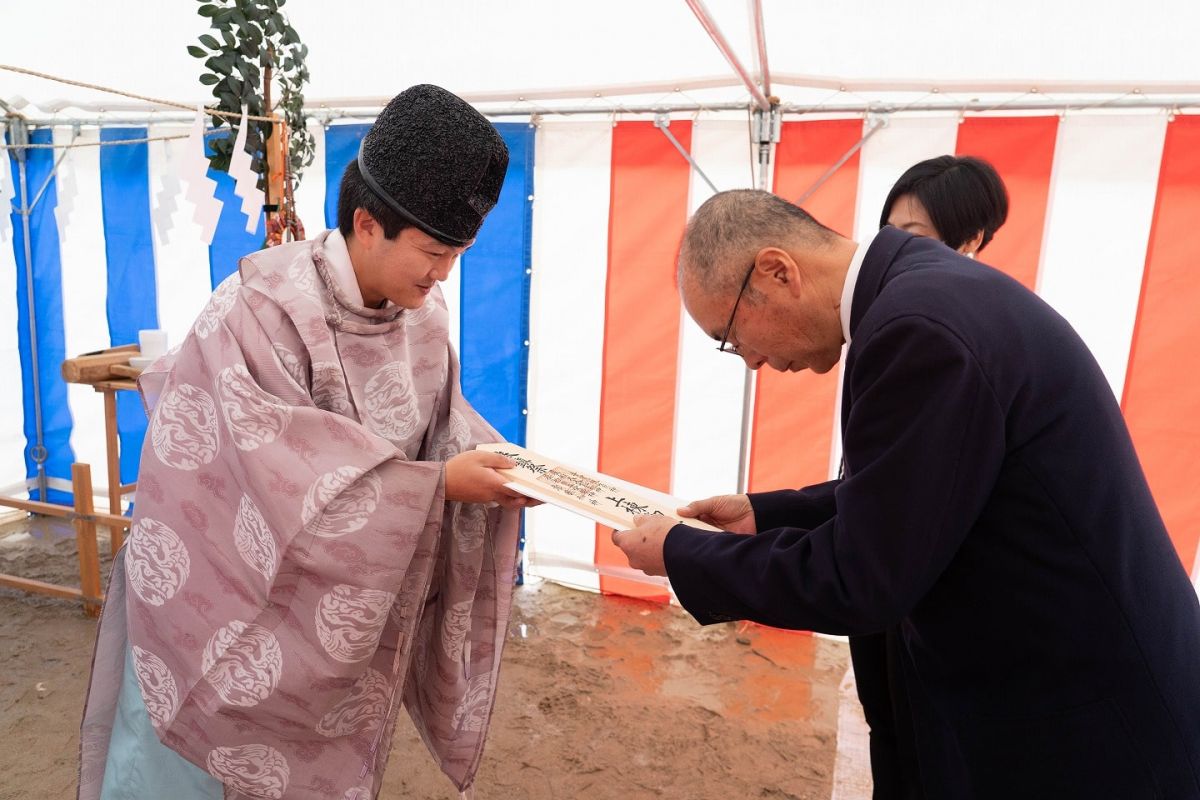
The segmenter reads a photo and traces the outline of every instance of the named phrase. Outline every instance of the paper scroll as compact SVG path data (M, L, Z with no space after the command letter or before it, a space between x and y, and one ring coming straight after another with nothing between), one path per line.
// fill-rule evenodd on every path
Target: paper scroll
M481 444L477 449L495 452L508 457L517 463L516 468L499 471L512 480L505 485L522 494L563 508L618 530L631 529L635 516L646 515L662 516L705 530L719 530L705 523L677 516L676 509L687 503L646 487L637 486L613 477L564 465L513 444Z

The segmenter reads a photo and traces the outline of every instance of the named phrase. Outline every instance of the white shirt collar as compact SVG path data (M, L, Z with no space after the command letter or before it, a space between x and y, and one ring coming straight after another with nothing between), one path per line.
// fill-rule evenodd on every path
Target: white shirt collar
M876 234L872 234L864 241L859 243L848 268L841 298L840 315L843 333L846 344L851 342L850 326L852 307L855 289L860 271L867 252Z
M363 298L351 260L346 242L339 229L334 228L325 240L324 256L332 278L344 294L351 302L360 307L364 305Z

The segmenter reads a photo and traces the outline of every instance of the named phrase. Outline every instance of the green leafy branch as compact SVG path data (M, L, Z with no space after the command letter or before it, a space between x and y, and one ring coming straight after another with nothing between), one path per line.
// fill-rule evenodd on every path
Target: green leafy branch
M303 86L310 80L305 61L308 51L281 10L287 0L199 0L199 15L210 20L210 33L201 34L198 45L188 45L188 53L203 61L206 71L199 76L200 83L211 88L219 110L239 115L244 103L250 116L268 116L272 110L286 121L288 131L288 166L297 185L305 167L312 163L315 151L315 140L307 130L303 113ZM252 154L252 167L259 176L259 189L266 188L265 142L271 136L271 122L248 122L247 149ZM214 169L228 172L238 122L214 114L212 118L214 127L230 124L231 136L209 140L213 153L209 162ZM272 84L279 87L278 98L272 98L272 109L265 108ZM278 203L280 198L271 197L270 202Z

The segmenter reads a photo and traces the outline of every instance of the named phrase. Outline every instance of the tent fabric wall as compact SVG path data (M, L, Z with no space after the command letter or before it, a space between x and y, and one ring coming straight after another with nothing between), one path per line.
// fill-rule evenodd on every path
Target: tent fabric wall
M308 171L312 172L323 167L326 188L324 205L325 213L324 226L330 229L337 226L337 208L339 193L338 189L344 170L350 162L355 160L362 140L370 128L371 124L343 124L329 127L325 132L324 141L324 165L315 163Z
M679 359L673 438L674 451L670 493L679 497L705 497L725 492L737 484L745 374L742 360L720 352L708 334L697 327L680 306ZM702 119L693 123L691 152L718 190L752 188L756 170L744 122ZM714 193L707 183L692 176L688 213L694 211Z
M537 130L531 295L528 447L580 467L595 471L598 464L600 414L607 275L613 127L605 123L550 121L542 123ZM526 515L529 571L580 588L599 590L600 578L594 562L596 527L588 520L556 507L543 507Z
M863 238L876 229L884 195L901 172L916 161L945 153L976 154L993 161L1009 185L1014 205L1009 224L980 258L1043 292L1083 335L1102 366L1128 362L1132 319L1142 274L1158 170L1145 168L1161 155L1163 116L1104 115L1060 120L1058 116L986 117L961 122L956 116L895 118L805 204L820 219ZM538 146L543 162L535 221L534 362L530 446L591 469L600 434L595 367L599 346L626 334L645 349L671 349L668 335L639 339L609 318L601 331L596 298L613 277L596 256L598 214L614 204L606 194L620 179L603 174L630 168L610 141L609 123L543 123ZM749 476L756 489L822 480L835 472L840 451L836 429L836 376L785 376L759 374ZM677 367L671 491L686 498L736 489L736 450L721 446L742 412L740 369L718 372L719 363L692 364L689 353L714 346L684 318ZM585 527L562 511L541 509L529 514L531 571L576 585L605 589L627 585L599 577L621 562L583 558ZM794 198L863 135L862 120L786 122L776 164L776 192ZM1185 564L1192 569L1200 515L1183 480L1168 481L1150 476L1164 511L1180 509L1167 518ZM745 155L734 148L703 148L706 121L701 117L692 130L692 154L708 176L746 172ZM1175 385L1167 403L1173 435L1186 443L1200 431L1200 399ZM1121 194L1121 226L1104 226L1105 235L1124 239L1116 245L1096 237L1095 219L1114 219L1112 211L1100 213L1094 197ZM1173 203L1184 204L1176 219L1184 220L1198 177L1176 177L1173 192L1159 197L1160 215ZM1184 348L1200 346L1200 334L1187 324L1163 323L1177 359ZM805 389L771 395L769 380L809 379ZM710 191L695 173L690 176L693 210ZM1116 293L1098 285L1088 259L1099 262L1106 280L1125 288ZM790 395L806 410L777 430L770 425L795 410L785 402ZM571 274L546 274L576 251ZM1178 284L1180 268L1163 268L1161 281ZM1196 451L1194 446L1169 453L1175 465ZM1163 234L1157 241L1178 239L1176 253L1188 252L1180 234ZM775 470L764 468L770 448L779 448ZM806 477L780 474L808 463ZM1148 304L1138 325L1141 331L1155 306ZM1084 243L1073 250L1065 247L1067 235ZM657 191L678 193L671 182L661 182ZM1123 336L1108 335L1114 323L1127 329ZM695 472L707 468L709 481L695 481ZM1192 308L1185 292L1174 308ZM1131 163L1116 172L1110 166L1128 157ZM1159 372L1163 387L1172 385L1172 375ZM840 125L835 143L820 145ZM1077 166L1082 159L1091 164L1085 177ZM680 457L707 453L707 462ZM1084 215L1092 219L1088 233L1081 230ZM659 298L677 311L678 299ZM818 162L801 171L805 156ZM631 472L614 471L618 476L638 480ZM1134 425L1135 445L1145 446ZM604 373L604 383L623 376ZM709 403L712 417L699 411ZM661 594L654 587L637 593ZM735 188L733 179L717 187ZM657 439L652 454L662 456Z
M752 492L811 485L830 478L831 452L834 446L838 369L821 376L812 372L781 373L766 369L758 371L754 413L754 429L747 485ZM774 192L796 202L864 136L864 128L858 119L787 123L776 154ZM827 226L847 236L854 228L860 157L856 152L838 171L817 188L805 202L806 210Z
M1200 286L1196 271L1195 231L1200 215L1200 119L1185 118L1168 125L1162 159L1155 210L1123 396L1123 409L1151 487L1184 564L1196 564L1193 576L1200 582L1200 561L1197 557L1200 527L1200 430L1195 418L1200 408L1200 385L1189 369L1196 363L1200 334Z
M106 247L107 298L106 313L110 343L114 346L137 343L139 330L158 328L157 297L150 205L148 144L99 148L103 209L103 236ZM132 483L136 478L147 421L140 399L131 393L125 392L117 396L121 483ZM145 128L105 128L100 131L102 141L146 138Z
M691 169L665 135L651 122L618 122L613 132L607 279L599 436L599 470L660 491L669 490L671 481L680 317L672 265L681 227L686 221ZM601 590L635 596L664 597L661 587L601 575ZM596 564L620 567L627 561L611 541L610 530L598 525L596 536ZM670 132L686 150L691 146L691 121L673 121Z
M1038 268L1044 233L1058 123L1058 116L990 119L974 118L963 121L959 127L956 153L984 158L1003 176L1009 197L1009 212L1006 222L980 255L981 259L1000 268L1032 290L1036 289Z
M58 153L61 158L55 186L60 200L55 209L60 244L62 285L68 289L62 292L65 351L70 355L106 347L110 341L108 311L110 273L106 268L97 268L105 253L105 201L102 183L102 162L106 148L87 146ZM69 384L66 389L72 420L70 441L75 459L100 466L105 463L105 434L103 399L89 385ZM100 140L103 130L93 129L76 130L58 125L54 130L54 143L64 145L73 142L91 145ZM92 477L102 485L106 484L103 471L98 469Z
M1038 277L1038 293L1071 323L1097 358L1117 397L1121 397L1142 280L1167 119L1162 115L1149 116L1069 117L1060 123L1048 213L1049 219Z
M191 219L194 208L178 189L179 184L173 181L185 144L184 140L160 140L149 143L150 190L153 196L151 215L155 231L154 242L155 281L157 289L157 313L159 326L167 332L169 347L181 342L207 301L212 289L210 249L203 240L200 226ZM185 135L189 132L188 126L168 125L154 125L149 128L150 137Z
M497 204L486 219L473 245L459 261L459 334L463 392L467 399L507 440L524 446L526 438L528 349L529 345L529 308L532 205L534 198L534 127L526 123L502 123L497 126L510 152L509 168Z
M30 259L26 260L26 237L16 201L11 216L13 230L12 245L17 267L17 329L23 390L23 411L25 442L25 479L34 479L39 475L34 455L38 446L46 448L44 467L48 488L44 496L39 490L33 496L37 499L52 502L70 502L69 483L74 456L71 446L72 418L68 407L66 386L59 374L59 366L65 355L65 335L63 313L62 271L58 226L54 210L58 202L53 170L56 151L47 149L28 150L25 177L25 195L32 208L28 239ZM22 182L15 152L9 151L15 198L22 198ZM45 144L54 141L51 128L31 131L30 143ZM37 403L40 403L44 437L39 446L36 423ZM32 274L33 308L26 290L26 279ZM38 384L35 389L33 355L36 347L38 357L37 372ZM36 345L30 334L31 310L36 334Z
M507 435L565 462L603 471L687 498L736 490L745 370L685 317L675 290L673 260L683 221L712 192L649 121L524 121L502 129L515 156L504 198L463 264L443 286L469 397ZM948 152L989 157L1009 184L1013 205L1009 223L981 257L1032 286L1082 334L1121 399L1150 481L1185 564L1194 567L1200 523L1191 469L1200 435L1200 399L1175 373L1200 344L1188 232L1200 180L1194 161L1196 120L1140 113L960 118L953 115L896 115L805 204L819 219L860 238L876 229L882 199L899 174L917 160ZM34 219L35 270L52 475L66 479L73 454L100 464L99 399L87 389L66 391L58 379L58 359L129 336L104 323L105 312L131 284L116 271L135 268L143 287L141 321L155 319L179 343L226 261L203 244L183 194L168 191L182 142L152 142L139 154L72 150ZM837 468L837 372L824 376L757 375L749 475L754 489L822 480ZM31 420L20 218L12 214L0 223L0 366L24 377L23 387L0 386L0 409L9 411L0 430L0 486L23 484L30 471L22 457ZM606 550L607 533L565 511L543 507L527 514L530 571L576 586L662 598L662 584L634 585L620 555ZM867 131L862 118L787 121L776 158L775 189L793 200ZM719 189L751 186L754 166L744 123L702 114L669 127ZM318 156L296 194L311 237L336 205L336 184L366 125L314 125ZM109 209L117 188L151 201L135 214L139 224L153 229L153 260L123 268L121 236L132 235L134 212ZM31 188L39 187L50 169L48 150L31 155ZM245 218L235 202L221 224L244 238ZM159 125L150 135L184 132L187 127ZM4 159L0 188L13 162Z
M11 378L0 382L0 457L0 492L11 494L25 493L25 484L23 417L23 381L16 378L22 373L17 321L18 315L17 292L19 282L17 264L13 247L13 215L7 213L13 197L14 184L10 174L10 158L0 156L0 203L5 204L0 217L0 370Z

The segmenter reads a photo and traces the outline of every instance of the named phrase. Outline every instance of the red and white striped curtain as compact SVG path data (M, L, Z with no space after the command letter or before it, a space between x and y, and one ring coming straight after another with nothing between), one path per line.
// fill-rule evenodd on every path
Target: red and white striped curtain
M1140 457L1181 559L1194 572L1200 531L1200 383L1190 375L1200 349L1200 272L1190 267L1200 256L1194 233L1200 218L1200 117L1100 113L1014 117L895 116L803 204L820 221L850 236L867 236L876 228L883 200L900 173L919 160L947 153L978 155L993 163L1007 184L1012 204L1009 219L981 257L1036 291L1068 319L1092 349L1123 408ZM676 290L673 259L685 219L711 192L652 122L546 122L539 128L536 158L528 445L565 462L596 469L689 499L736 490L743 407L743 370L740 361L720 353L683 313ZM838 374L782 374L764 370L756 375L748 478L751 491L808 485L829 478L840 456L837 428ZM572 585L635 596L665 597L663 586L631 581L605 530L557 509L542 507L528 516L530 571ZM795 201L863 137L867 127L861 118L785 122L776 155L774 191ZM670 130L720 190L753 186L753 155L744 121L672 121Z

